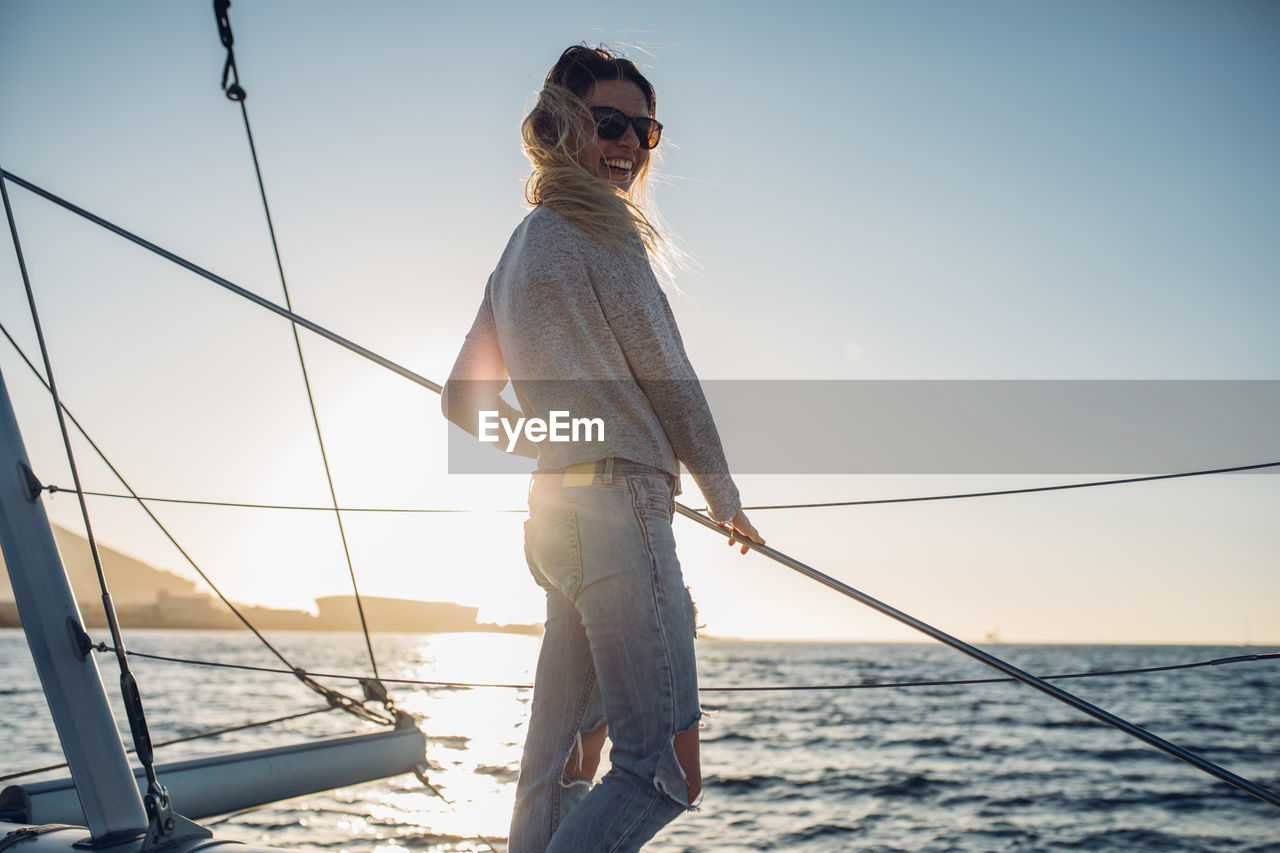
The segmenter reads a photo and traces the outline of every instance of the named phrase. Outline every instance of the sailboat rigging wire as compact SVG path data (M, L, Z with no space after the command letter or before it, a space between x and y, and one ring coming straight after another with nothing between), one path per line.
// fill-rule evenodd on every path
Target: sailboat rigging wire
M245 103L246 93L240 86L233 50L234 39L229 20L230 0L214 0L214 8L221 41L227 49L227 58L222 79L222 87L228 99L239 105L255 172L286 307L291 313L293 308L280 250L266 193L265 185ZM348 569L361 626L374 679L378 678L379 672L343 520L307 367L296 322L290 323L308 402L331 499L332 507ZM227 83L228 70L235 75L235 82L229 87Z
M330 706L305 711L264 720L224 727L154 743L152 748L159 748L200 739L215 737L244 730L290 721L322 713L327 713L338 709ZM15 779L64 768L69 765L64 762L0 776L0 782L6 782ZM131 748L125 752L134 752Z
M27 190L164 258L252 302L300 325L312 332L333 342L419 385L440 394L442 386L309 320L195 264L77 206L72 203L13 174L0 169L0 178L8 179Z
M773 548L746 540L741 544L791 569L971 657L1043 693L1174 757L1272 805L1280 807L1280 795L1223 768L1194 753L1094 705L983 650L950 635L908 614L872 597ZM676 512L726 537L731 537L732 532L709 518L676 502Z
M342 695L308 678L302 669L293 665L240 611L222 592L218 586L201 568L145 503L145 498L140 497L83 426L64 404L59 401L59 407L102 461L191 567L231 612L304 684L325 698L332 707L339 707L362 719L388 725L394 724L394 720L371 711L358 701ZM1 322L0 331L46 389L50 389L50 383L29 358Z
M758 692L893 689L928 687L963 686L979 684L1016 683L1016 679L1006 677L964 679L830 684L701 686L700 692ZM1120 677L1270 660L1280 660L1280 652L1232 656L1202 661L1137 668L1048 675L1039 676L1045 680ZM152 744L156 748L288 721L337 709L330 706L265 720L216 729ZM295 674L292 670L156 655L128 649L127 654L133 657L162 662L283 674ZM532 689L532 684L432 681L416 679L383 678L384 682L428 687L469 688ZM66 767L66 762L0 776L2 782ZM359 681L364 677L358 675L306 672L309 677ZM94 651L111 652L109 648L94 646Z
M744 545L826 586L921 632L1078 710L1128 734L1272 805L1280 807L1280 796L1209 761L1015 667L1008 663L869 596L772 548L747 541ZM201 268L0 168L0 178L7 178L34 193L133 242L326 338L418 384L440 393L441 386L300 316ZM709 518L677 502L676 510L681 514L727 537L730 533Z
M1018 682L1015 677L941 680L926 680L885 682L836 683L832 684L700 686L700 692L752 692L830 690L855 690L955 686ZM1119 670L1108 670L1038 676L1044 680L1058 680L1128 676L1269 660L1280 660L1280 652L1232 656L1203 661ZM287 674L292 671L269 667L157 655L129 650L131 656L154 661L259 672ZM434 687L467 688L532 689L531 683L464 682L398 678L383 678L388 683ZM306 672L310 677L360 681L363 676L349 674ZM93 651L106 652L111 650L100 644Z
M149 497L144 497L140 500L188 505L255 509L332 512L332 506L304 505L261 504L239 502ZM520 508L489 510L480 510L468 508L360 507L344 507L339 510L345 513L407 513L416 514L490 512L527 514L528 508ZM87 496L124 499L132 499L131 495L94 491L84 491ZM51 494L64 493L73 493L74 489L69 489L52 484L47 484L42 487Z
M763 505L743 507L752 511L841 507L960 499L1034 493L1163 480L1280 467L1280 461L1196 471L1058 485L954 494L881 499L792 504Z
M148 788L145 801L148 818L155 824L160 814L168 811L168 796L158 779L154 767L152 746L138 686L130 670L122 635L95 540L87 505L83 495L78 495L82 518L101 593L103 607L116 651L122 696L136 752L143 767ZM44 364L47 385L53 402L70 470L77 490L82 488L74 453L35 299L5 181L0 176L0 190L34 328ZM171 831L171 826L162 829L162 834Z
M1280 461L1247 465L1149 476L1007 490L807 504L744 506L745 510L839 507L947 500L1054 491L1193 477L1280 467ZM332 512L331 506L270 504L173 498L143 497L141 500L189 505L255 509ZM486 512L503 513L528 513L527 507L503 509L384 507L340 507L342 513L407 513L414 514ZM100 491L84 491L87 496L133 500L136 496ZM52 494L74 491L54 484L46 484L42 487ZM705 508L696 508L697 512L706 512Z

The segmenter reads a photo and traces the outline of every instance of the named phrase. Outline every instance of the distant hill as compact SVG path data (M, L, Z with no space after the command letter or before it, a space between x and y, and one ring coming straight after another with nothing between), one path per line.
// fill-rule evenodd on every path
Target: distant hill
M242 623L215 597L198 589L196 583L171 572L155 568L119 551L100 545L98 550L116 610L124 627L204 629L237 628ZM478 609L457 604L362 596L365 613L370 631L415 632L493 631L529 634L541 633L541 625L497 625L477 622ZM256 628L270 630L361 630L359 617L353 596L330 596L317 600L319 614L236 603L236 607ZM61 527L53 526L54 537L87 627L105 626L99 583L87 539ZM20 624L7 569L0 573L0 627L13 627Z
M161 595L176 598L200 596L195 583L171 572L155 568L131 556L99 544L98 548L113 600L118 606L151 604ZM57 525L52 525L54 538L78 602L96 602L100 597L99 585L87 539ZM0 577L0 601L14 601L7 570ZM0 566L4 559L0 554Z

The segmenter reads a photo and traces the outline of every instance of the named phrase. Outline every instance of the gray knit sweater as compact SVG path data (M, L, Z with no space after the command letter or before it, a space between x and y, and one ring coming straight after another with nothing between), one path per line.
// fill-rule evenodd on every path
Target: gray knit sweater
M520 407L519 416L547 420L554 411L568 412L568 418L600 418L604 433L581 431L577 440L538 442L538 469L551 470L613 455L679 474L679 463L686 465L707 500L712 519L725 522L742 507L707 402L683 346L673 314L637 239L634 251L610 248L589 236L552 208L536 207L516 229L486 287L482 303L449 378L446 393L471 380L491 385L509 376ZM505 433L498 428L499 446L505 446Z

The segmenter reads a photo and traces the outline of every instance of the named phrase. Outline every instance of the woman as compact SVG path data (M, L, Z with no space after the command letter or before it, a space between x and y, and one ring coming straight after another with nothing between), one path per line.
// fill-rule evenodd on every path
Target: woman
M513 452L539 459L530 487L530 517L525 526L525 557L535 581L547 591L547 615L510 836L509 853L634 851L697 799L700 788L694 607L680 574L671 527L681 462L688 468L708 501L711 517L730 529L731 541L763 541L742 511L715 426L648 256L660 256L665 243L640 203L651 150L660 140L655 91L634 64L603 48L573 46L558 59L521 131L533 169L525 194L534 209L516 229L486 287L482 303L445 388L444 414L472 434L495 436L497 422L561 417L598 421L602 429L573 430L567 441L539 440L537 431L519 432ZM612 743L610 773L591 787L606 732ZM519 405L518 411L498 397L509 376Z

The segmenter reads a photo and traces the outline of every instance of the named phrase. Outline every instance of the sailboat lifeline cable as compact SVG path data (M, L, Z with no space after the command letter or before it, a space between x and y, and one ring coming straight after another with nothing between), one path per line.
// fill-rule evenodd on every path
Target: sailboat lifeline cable
M855 683L748 685L699 685L699 691L706 693L856 690L891 689L1005 683L1018 682L1014 677L881 682L875 681ZM1195 662L1125 669L1041 675L1042 680L1062 680L1129 676L1279 659L1280 652L1234 656ZM162 662L246 671L288 674L289 670L254 665L168 656L129 650L128 654L133 657ZM387 683L446 688L486 688L528 690L533 688L532 683L447 681L401 678L385 678ZM343 673L307 672L310 677L361 681L363 676ZM99 652L113 651L100 643L92 649Z
M948 500L1035 493L1195 477L1266 469L1280 467L1280 461L1138 477L1003 490L803 504L755 505L744 505L743 510L756 510L845 507ZM90 490L83 493L88 496L122 499L138 499L155 502L202 506L295 511L333 512L332 506L274 504L177 498L148 497ZM458 513L487 512L506 514L526 514L528 507L502 509L391 507L343 506L340 511L348 513L454 514ZM54 484L44 484L43 488L52 494L74 491ZM705 506L695 510L705 512Z
M323 707L248 723L227 726L153 743L153 748L159 748L200 739L204 739L254 728L262 727L318 714L331 712L338 709L332 706ZM12 780L68 767L67 761L0 776L0 782L7 782ZM137 656L130 650L129 655ZM134 752L128 748L125 752Z

